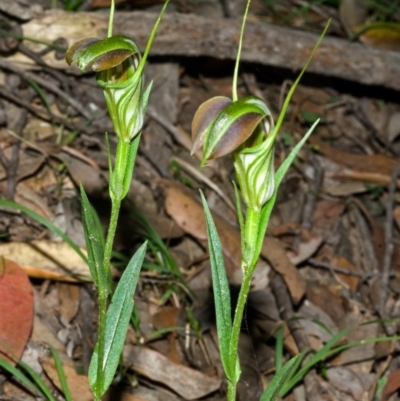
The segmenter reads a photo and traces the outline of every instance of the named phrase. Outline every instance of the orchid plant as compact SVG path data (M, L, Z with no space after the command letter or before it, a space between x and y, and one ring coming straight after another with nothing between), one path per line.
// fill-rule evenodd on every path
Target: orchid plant
M243 314L253 275L261 250L270 215L274 205L280 183L297 154L319 122L314 123L302 139L294 148L276 172L274 168L274 145L291 98L300 80L327 30L327 26L316 44L303 69L288 93L275 125L271 113L263 100L255 96L248 96L238 99L237 92L237 80L245 23L250 4L248 0L242 25L232 87L232 99L220 95L208 100L199 107L194 116L192 124L193 153L202 148L202 166L208 161L232 153L238 186L234 185L238 220L240 225L242 258L241 265L243 277L235 312L232 322L229 288L220 241L212 216L203 194L201 194L206 220L215 303L218 339L222 363L228 382L228 401L236 401L236 388L241 373L238 352L239 337ZM286 378L299 363L300 357L291 360L279 370L261 398L262 401L270 401L275 399ZM243 217L241 204L242 200L246 207L246 213Z
M96 400L100 400L112 382L119 363L134 304L133 297L146 250L146 242L139 248L128 264L116 288L111 278L110 260L121 203L127 194L130 186L145 113L151 88L151 83L145 90L143 70L159 24L169 1L167 0L152 30L145 52L142 57L136 44L129 37L112 35L113 20L115 4L112 0L107 39L101 39L92 37L83 39L73 44L66 53L66 60L68 64L75 62L83 72L89 64L96 73L97 83L102 87L117 139L117 146L114 164L108 146L108 159L110 180L109 185L109 192L111 200L111 215L105 244L101 240L101 236L96 235L96 222L93 210L82 186L81 193L83 222L88 253L88 262L91 275L98 292L99 312L99 322L98 339L89 368L89 382Z

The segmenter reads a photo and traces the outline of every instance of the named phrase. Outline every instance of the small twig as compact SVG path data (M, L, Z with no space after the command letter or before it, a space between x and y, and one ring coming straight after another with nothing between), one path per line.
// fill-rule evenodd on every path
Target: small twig
M393 170L391 180L386 207L386 217L384 233L385 233L385 253L383 261L382 270L381 290L379 296L379 300L378 311L383 318L387 317L387 313L385 310L385 306L388 294L388 288L394 247L392 242L393 232L393 207L396 190L397 177L400 175L400 164Z
M196 179L203 182L213 190L232 210L236 212L236 207L223 191L219 187L218 185L213 182L203 174L194 167L187 162L180 158L176 157L173 157L170 159L175 161Z
M191 151L192 143L190 137L182 132L164 117L159 114L156 110L150 106L147 109L147 114L150 118L158 123L162 127L172 135L175 141L186 149L186 150ZM200 152L196 152L195 155L198 160L201 160L202 157Z
M337 273L345 275L350 276L360 277L365 279L373 277L382 276L381 272L374 273L368 272L356 272L348 270L332 265L329 263L325 262L312 258L311 258L306 261L310 264L310 265L318 268L322 268L330 271L333 273ZM390 278L394 276L393 272L390 276Z
M2 68L15 73L19 75L23 78L26 77L31 79L44 88L51 92L52 92L67 102L72 107L88 120L92 119L91 113L89 113L81 103L56 86L51 82L41 77L36 74L26 71L24 71L3 59L0 59L0 68Z
M62 73L51 67L46 64L41 57L44 54L39 54L33 51L24 45L25 44L20 43L18 47L18 49L21 53L30 58L38 65L47 73L62 83L66 90L67 86L65 83L66 78L65 77Z
M72 131L80 131L85 133L90 134L90 130L84 126L79 126L79 127L63 118L56 115L48 111L47 112L37 107L33 106L28 102L23 100L12 94L2 85L0 85L0 95L11 102L25 108L30 112L36 116L48 122L54 122L63 125Z
M12 147L11 160L7 159L1 147L0 150L0 161L4 168L6 172L7 178L7 188L6 199L13 200L14 198L16 186L16 177L18 169L19 163L19 154L21 141L17 138L12 139ZM14 129L17 136L20 136L27 122L28 113L26 109L21 109L20 113L20 117L16 123ZM28 96L29 100L32 100L36 94L32 88Z

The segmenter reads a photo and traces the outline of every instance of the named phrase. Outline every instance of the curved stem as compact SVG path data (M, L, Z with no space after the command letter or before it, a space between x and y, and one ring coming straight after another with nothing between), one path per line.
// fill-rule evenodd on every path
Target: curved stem
M114 14L115 6L115 0L111 0L110 11L109 23L108 28L108 37L109 39L112 35L113 27Z
M98 343L98 355L97 376L100 383L104 380L103 373L105 337L106 333L105 331L106 325L106 317L108 302L108 298L109 294L107 289L99 289L98 300L99 298L99 320ZM116 231L121 201L112 199L112 203L110 221L104 250L103 263L103 267L104 273L109 282L109 289L113 286L110 266L110 262L113 244Z
M237 302L232 329L229 347L229 365L232 372L237 372L237 367L239 363L238 351L239 339L244 310L249 292L254 271L258 257L254 256L255 246L259 232L261 213L259 210L252 209L248 209L246 215L246 219L244 231L244 236L242 236L242 240L244 240L244 252L241 264L241 266L243 273L243 278ZM235 401L236 395L236 386L240 376L240 370L236 378L236 373L234 376L236 380L230 381L228 383L228 401Z
M239 42L238 50L233 77L232 90L232 100L235 102L237 99L237 82L239 66L240 59L242 47L242 45L244 33L245 24L251 0L248 0L243 18Z
M235 372L237 364L239 363L238 348L239 339L244 310L250 288L253 273L254 269L247 269L244 274L243 279L238 298L235 312L230 343L229 352L229 364L231 371ZM236 385L239 378L238 376L236 382L230 381L228 383L228 401L235 401L236 393Z

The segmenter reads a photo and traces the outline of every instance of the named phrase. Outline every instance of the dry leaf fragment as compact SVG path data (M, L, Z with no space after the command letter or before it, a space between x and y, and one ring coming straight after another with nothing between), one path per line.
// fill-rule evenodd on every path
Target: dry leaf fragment
M0 357L14 363L19 360L29 338L32 329L34 308L32 288L29 279L20 266L13 262L2 257L0 260L0 298L1 302L0 325Z
M338 281L346 285L354 293L357 289L361 278L353 276L337 273L333 273L338 280ZM332 261L332 265L348 270L350 272L360 272L360 269L353 264L345 258L341 256L335 256Z
M281 274L284 281L287 286L294 304L298 304L304 295L306 288L306 284L302 276L290 260L287 255L286 251L281 243L275 238L266 237L264 240L261 255L267 259L278 273Z
M157 352L144 347L126 345L123 354L124 365L130 367L136 372L152 380L163 384L173 390L185 399L190 400L201 398L219 389L222 379L210 377L198 371L179 364L174 363L164 356Z
M165 202L165 207L167 212L184 231L201 240L207 240L204 214L202 206L185 187L172 181L162 180L160 182L164 188L166 197ZM278 240L269 237L265 237L261 253L262 256L269 261L274 269L282 275L285 282L289 289L293 302L297 304L301 299L305 292L305 284L304 280L293 264L290 261L283 246ZM222 246L225 258L227 275L230 283L234 285L240 284L242 279L242 272L240 267L241 255L240 235L239 231L220 216L213 213L214 222L215 222ZM257 269L263 268L268 270L269 266L260 262Z
M372 154L372 155L348 153L328 145L316 136L311 136L308 141L315 146L316 150L324 155L336 163L349 169L361 172L377 173L384 175L391 175L392 169L396 167L398 163L395 158L382 154Z
M0 244L0 255L13 260L21 266L31 277L69 281L74 280L72 276L77 275L90 278L90 274L88 266L72 248L64 242L57 242L45 240L38 240L25 243L16 242ZM82 249L83 253L87 251Z
M400 369L398 369L392 372L391 372L389 376L385 387L382 396L381 401L386 401L389 397L392 394L400 389Z
M63 367L72 398L75 401L93 401L93 395L89 385L87 376L77 374L75 368L71 366L64 364ZM49 358L49 360L42 360L41 363L42 366L48 376L58 389L62 389L58 373L56 369L55 364L53 358Z

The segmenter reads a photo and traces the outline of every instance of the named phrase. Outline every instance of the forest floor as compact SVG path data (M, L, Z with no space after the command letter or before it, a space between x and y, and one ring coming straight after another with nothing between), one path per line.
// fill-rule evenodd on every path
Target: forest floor
M400 240L400 5L382 0L369 4L340 1L256 0L252 3L246 27L238 86L239 96L255 95L265 100L276 121L288 90L302 68L330 17L330 28L293 97L276 142L275 165L276 169L317 119L321 120L288 172L280 188L250 292L239 345L242 374L238 389L238 400L257 401L274 374L279 352L286 360L304 350L314 354L343 330L331 350L342 347L314 365L283 399L287 401L400 401L400 341ZM103 95L92 72L83 73L65 62L65 49L84 36L106 37L109 0L82 1L0 1L0 254L4 260L0 272L0 357L11 353L38 373L56 399L64 400L49 344L56 349L63 363L74 401L93 400L86 377L97 334L97 298L87 265L72 247L31 214L36 213L69 236L78 247L85 248L78 187L81 182L106 231L110 212L106 131L112 155L117 145ZM145 70L147 81L154 80L130 190L122 209L112 259L115 282L137 248L147 239L150 245L135 293L135 308L124 349L122 363L108 399L129 401L226 400L226 383L219 354L205 222L199 194L201 188L212 211L221 240L233 305L242 279L240 241L233 188L234 170L230 155L200 167L200 154L190 155L192 118L201 103L216 95L231 97L233 72L244 6L243 0L172 0L162 21ZM134 38L142 52L162 3L155 0L117 2L114 32ZM35 400L41 397L0 367L0 400Z

